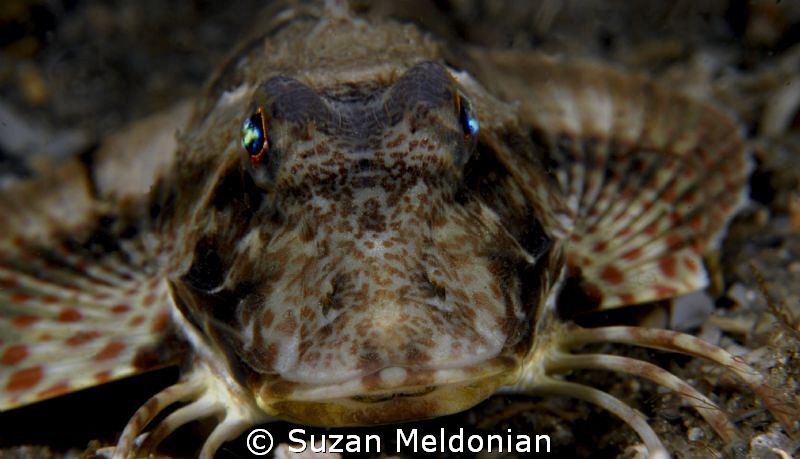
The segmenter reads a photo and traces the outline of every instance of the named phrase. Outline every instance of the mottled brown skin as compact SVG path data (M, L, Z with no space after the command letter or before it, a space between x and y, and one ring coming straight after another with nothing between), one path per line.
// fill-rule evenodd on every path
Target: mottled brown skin
M12 330L2 363L12 367L0 407L11 407L53 395L32 392L45 382L64 392L158 365L159 342L173 330L190 344L192 357L181 382L156 395L133 416L113 453L120 459L152 448L183 423L212 415L222 418L199 454L205 458L253 424L279 419L320 426L371 425L435 417L466 409L499 391L578 397L614 412L638 432L653 458L668 455L642 415L607 393L552 376L580 368L622 371L678 391L727 442L737 438L736 428L710 400L668 372L635 359L599 354L570 354L585 343L618 342L660 348L707 358L736 372L788 428L792 420L760 376L725 351L689 335L637 327L579 328L567 320L577 308L607 308L662 299L702 288L708 283L701 257L714 244L743 198L750 165L736 125L717 109L666 90L641 77L589 63L566 62L534 54L454 49L412 26L378 19L366 23L332 1L325 11L303 6L278 16L244 44L211 81L191 113L177 109L165 131L181 125L176 145L138 147L136 161L107 145L90 167L91 187L62 179L92 202L70 214L42 200L47 222L27 230L27 215L5 224L28 233L4 246L33 258L55 234L87 234L109 212L115 219L103 227L113 256L95 257L88 265L114 271L122 263L137 276L102 280L120 291L83 299L85 312L106 313L106 335L78 329L65 340L111 340L91 357L108 364L87 380L61 381L48 368L27 366L29 316L20 313L23 303L39 299L1 293L0 331ZM263 118L267 147L256 152L242 148L242 123L256 114ZM133 442L157 414L177 401L189 401L153 429L141 446ZM12 280L26 292L40 287L28 278L51 275L22 265L11 267L29 277ZM75 259L65 256L51 271L67 270L85 286ZM54 330L64 332L63 319L80 321L81 309L58 311ZM70 250L85 256L92 238L86 236ZM0 211L20 204L0 200Z
M544 264L549 240L543 235L526 248L507 230L500 217L466 182L464 167L474 153L475 139L465 138L458 103L472 104L472 97L444 68L441 50L416 29L391 23L367 27L342 18L321 23L296 21L266 43L286 43L284 36L325 35L343 40L336 46L364 53L364 57L325 55L312 38L284 56L279 50L257 48L234 62L254 62L223 71L224 79L213 84L211 97L219 97L217 88L244 88L239 100L196 113L179 151L174 188L162 191L186 218L170 219L164 230L173 231L184 252L170 258L185 261L168 277L177 306L204 337L205 345L224 350L229 368L269 413L309 423L329 425L382 423L435 416L466 408L486 397L503 380L496 375L517 367L530 347L536 311L542 299L537 290L523 292L522 283L541 283L534 252ZM237 141L242 120L261 107L266 113L270 148L256 165ZM430 392L399 403L355 401L399 392ZM285 400L315 399L327 392L325 405L295 407ZM349 40L369 43L390 53L360 50L347 44ZM386 382L380 375L387 367L404 374ZM340 80L344 69L357 69L361 75ZM484 385L489 389L463 391L464 384ZM215 171L202 179L187 171ZM487 112L478 101L473 111ZM306 56L310 62L298 62L297 55ZM458 398L440 392L459 391ZM478 383L490 375L492 383ZM408 40L398 46L398 35Z

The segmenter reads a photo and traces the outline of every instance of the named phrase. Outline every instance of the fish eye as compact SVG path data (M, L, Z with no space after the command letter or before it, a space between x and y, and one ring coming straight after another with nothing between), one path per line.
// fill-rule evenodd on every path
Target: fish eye
M255 166L262 162L262 157L269 148L270 144L267 132L266 119L262 108L258 108L257 111L247 118L242 125L242 137L241 141L242 147L246 150L249 155L251 163Z
M459 118L459 122L461 125L465 143L471 144L475 141L479 128L478 120L474 115L469 104L466 99L459 94L456 94L455 101L455 107Z

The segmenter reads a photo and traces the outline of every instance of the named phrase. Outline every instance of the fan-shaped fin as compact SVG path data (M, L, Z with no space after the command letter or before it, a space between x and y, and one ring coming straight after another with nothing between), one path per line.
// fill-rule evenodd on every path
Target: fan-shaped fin
M708 282L701 256L716 242L733 213L744 200L750 164L739 130L731 118L708 104L665 89L643 77L627 75L597 64L563 62L548 58L506 52L482 56L481 60L496 63L498 77L492 80L498 93L509 101L517 103L525 137L510 141L497 138L498 154L526 192L547 232L561 239L570 239L566 246L568 274L598 308L606 308L667 298L706 287Z
M76 390L174 362L184 347L175 341L163 347L164 340L172 339L169 313L171 306L159 260L162 250L150 221L147 192L155 177L163 172L171 160L174 143L164 139L174 135L176 125L165 122L163 114L155 118L167 133L147 131L140 124L102 147L90 161L69 160L55 164L36 179L21 183L0 193L0 411ZM184 106L180 115L173 111L166 119L181 123L187 113ZM142 165L126 183L126 170L133 170Z
M93 385L158 366L169 360L156 345L165 337L170 322L167 291L164 279L147 273L145 238L136 227L123 224L111 215L98 216L92 226L64 234L53 234L46 241L44 237L27 238L21 235L0 241L0 409L7 409Z

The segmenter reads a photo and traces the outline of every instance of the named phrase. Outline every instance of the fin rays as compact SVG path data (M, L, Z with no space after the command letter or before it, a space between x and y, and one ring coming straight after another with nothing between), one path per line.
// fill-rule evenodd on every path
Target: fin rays
M170 308L165 281L160 277L147 275L146 270L133 264L134 259L145 259L137 253L106 252L91 247L91 239L81 245L74 242L60 243L56 237L51 245L18 238L0 241L0 388L0 411L105 382L169 363L179 351L168 355L157 349L157 343L168 333ZM134 249L138 245L131 243L127 248Z
M626 422L639 436L644 442L648 450L650 459L666 459L670 457L667 451L658 437L649 425L644 415L610 394L585 385L546 377L531 390L531 394L542 395L559 395L577 398L597 405L611 412Z
M728 369L747 385L791 436L800 431L800 406L766 383L762 375L738 358L719 348L691 335L667 330L639 327L612 326L595 328L559 328L554 332L556 337L553 348L547 351L541 360L533 359L523 369L520 381L507 392L561 395L578 398L595 404L614 413L635 430L648 448L650 457L670 457L642 414L609 394L590 387L556 378L551 375L578 369L595 369L625 373L644 378L681 395L728 444L741 437L738 430L725 413L707 397L673 374L657 366L640 360L619 356L603 354L571 354L568 350L590 343L618 343L641 346L675 352L709 360Z
M708 283L701 256L715 245L731 216L744 199L751 163L735 121L712 105L663 88L643 77L619 72L606 66L510 52L480 54L480 58L497 66L496 87L506 100L518 101L519 122L528 133L527 139L501 133L487 140L518 183L548 235L569 240L566 246L568 268L595 307L603 309L673 297L705 287ZM545 164L544 176L538 170Z
M138 409L126 426L114 450L113 459L124 459L150 453L156 449L159 443L177 428L190 422L210 416L217 416L219 420L214 429L205 440L199 455L200 459L212 459L218 448L226 441L232 440L249 427L259 423L275 420L259 409L255 403L244 394L233 391L221 381L216 380L211 369L203 364L198 364L182 381L167 388L154 396ZM189 403L176 409L148 433L141 434L157 415L179 401Z

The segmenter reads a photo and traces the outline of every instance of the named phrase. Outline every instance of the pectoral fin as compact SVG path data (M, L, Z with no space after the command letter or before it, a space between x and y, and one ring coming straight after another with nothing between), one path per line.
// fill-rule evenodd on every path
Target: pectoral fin
M669 90L643 77L621 73L606 66L587 62L571 63L545 57L505 52L488 54L480 58L495 65L498 77L491 79L498 93L517 106L523 135L499 150L499 156L527 193L546 231L568 241L566 248L570 287L579 287L598 309L664 299L706 287L709 281L701 257L718 241L731 217L746 198L747 182L751 166L739 128L731 118L709 104Z

